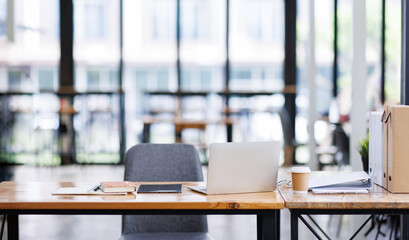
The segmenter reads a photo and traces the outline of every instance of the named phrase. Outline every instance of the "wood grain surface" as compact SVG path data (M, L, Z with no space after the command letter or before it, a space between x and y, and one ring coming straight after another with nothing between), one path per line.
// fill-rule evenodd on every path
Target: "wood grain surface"
M409 194L393 194L375 184L370 190L368 194L314 194L310 191L306 194L293 193L292 187L285 184L279 187L279 190L285 202L285 207L289 209L409 209ZM291 180L291 176L288 169L282 169L279 173L279 180Z
M0 183L0 209L105 209L112 209L116 210L129 209L144 209L148 210L165 209L193 209L200 210L219 209L223 210L232 209L280 209L284 208L284 202L281 196L278 192L269 192L217 195L213 195L209 196L197 193L186 188L190 185L204 184L200 182L183 183L183 189L182 193L151 193L145 194L141 193L116 196L86 195L66 195L62 196L52 195L53 192L62 187L83 187L88 186L92 187L93 183L51 182L6 182ZM143 183L134 183L137 187ZM162 182L156 184L167 184Z

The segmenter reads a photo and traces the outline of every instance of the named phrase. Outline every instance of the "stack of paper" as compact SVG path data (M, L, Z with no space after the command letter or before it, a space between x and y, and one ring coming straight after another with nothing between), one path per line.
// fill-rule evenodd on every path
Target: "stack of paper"
M372 188L372 180L368 174L364 171L350 172L340 172L322 171L320 172L315 172L311 173L309 187L313 193L368 193L368 189Z

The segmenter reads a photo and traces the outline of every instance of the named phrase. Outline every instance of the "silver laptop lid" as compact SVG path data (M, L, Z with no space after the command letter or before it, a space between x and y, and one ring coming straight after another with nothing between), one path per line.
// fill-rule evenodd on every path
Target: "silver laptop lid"
M209 163L207 185L207 194L214 194L237 193L251 192L274 191L276 188L279 160L281 145L280 141L271 141L267 142L230 143L214 143L210 145L209 154Z

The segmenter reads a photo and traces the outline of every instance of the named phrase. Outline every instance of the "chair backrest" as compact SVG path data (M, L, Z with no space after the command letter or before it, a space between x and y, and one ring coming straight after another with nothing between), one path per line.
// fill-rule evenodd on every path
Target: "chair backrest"
M297 145L294 133L294 129L292 125L290 117L288 111L284 108L282 108L279 113L281 123L283 132L284 144L287 145L291 146L295 146Z
M334 144L337 148L340 155L339 159L336 159L338 165L348 165L350 161L349 160L350 147L349 142L349 138L345 132L341 125L337 124L333 133L333 138Z
M203 181L203 178L200 161L197 150L192 145L182 144L141 144L133 147L127 151L125 162L125 171L124 180L129 181L159 182L186 181ZM122 230L123 234L146 232L207 232L207 223L206 216L185 216L161 215L157 216L123 215Z

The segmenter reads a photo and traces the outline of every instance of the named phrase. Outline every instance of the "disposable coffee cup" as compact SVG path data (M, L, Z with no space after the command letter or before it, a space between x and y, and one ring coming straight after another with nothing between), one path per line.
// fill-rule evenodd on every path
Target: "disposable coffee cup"
M291 170L292 177L292 181L293 191L296 193L306 193L308 192L309 180L309 176L311 171L309 167L293 167Z

